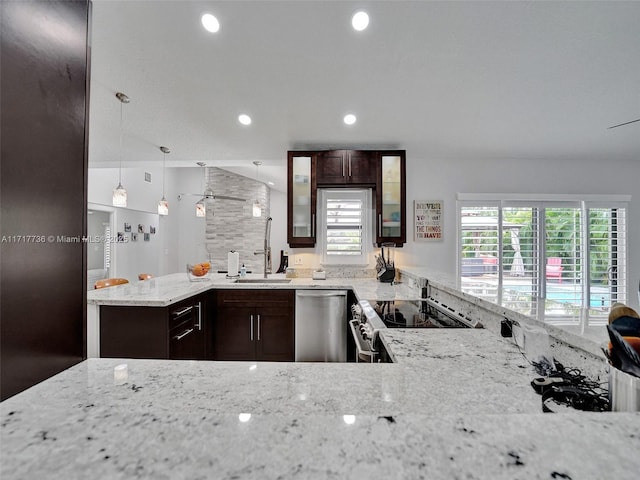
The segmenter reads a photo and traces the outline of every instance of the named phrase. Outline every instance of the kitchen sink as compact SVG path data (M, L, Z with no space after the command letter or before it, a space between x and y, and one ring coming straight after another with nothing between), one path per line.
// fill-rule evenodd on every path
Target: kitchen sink
M250 284L286 284L291 282L291 279L284 279L276 278L278 279L270 278L265 279L263 278L258 279L254 278L249 279L245 278L240 278L233 283Z

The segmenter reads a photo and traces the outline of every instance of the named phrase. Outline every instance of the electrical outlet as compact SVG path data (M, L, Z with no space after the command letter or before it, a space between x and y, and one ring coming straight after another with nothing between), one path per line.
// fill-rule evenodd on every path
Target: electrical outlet
M302 265L303 263L303 259L300 257L296 257L294 261L294 264L297 265Z

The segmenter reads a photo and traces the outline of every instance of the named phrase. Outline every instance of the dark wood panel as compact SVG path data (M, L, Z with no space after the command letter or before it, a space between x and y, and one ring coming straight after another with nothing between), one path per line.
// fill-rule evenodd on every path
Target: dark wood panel
M295 290L291 289L276 290L272 289L249 289L243 290L232 289L228 290L217 290L218 306L226 306L238 304L255 307L277 303L287 305L285 304L293 303L295 295Z
M138 358L169 359L169 342L167 312L167 307L138 307L116 306L100 306L100 356L111 358Z
M256 334L253 322L253 317L255 313L255 308L251 306L236 306L232 307L218 307L217 316L214 329L214 358L217 360L255 360L255 338Z
M328 186L343 184L347 181L346 160L346 150L336 150L334 151L321 152L318 157L316 168L317 177L316 178L317 185L321 186L330 185Z
M2 103L0 122L2 142L1 149L0 196L2 222L0 234L6 239L1 246L0 294L1 298L1 387L0 398L4 399L82 360L86 355L86 249L80 238L86 235L87 148L87 113L89 97L88 49L87 44L90 16L89 0L70 2L1 2L0 94ZM61 29L67 33L63 36L57 34Z
M256 359L260 361L295 361L295 332L294 307L292 303L285 308L263 307L255 309L257 313L256 338Z
M377 179L377 159L374 151L350 151L347 151L346 159L347 165L347 178L350 185L355 186L375 186Z

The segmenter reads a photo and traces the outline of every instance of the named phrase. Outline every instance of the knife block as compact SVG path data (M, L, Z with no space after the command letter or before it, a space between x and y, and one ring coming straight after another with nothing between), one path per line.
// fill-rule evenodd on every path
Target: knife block
M381 266L377 267L377 277L378 281L385 283L390 283L394 281L395 277L395 268L389 264L385 266Z

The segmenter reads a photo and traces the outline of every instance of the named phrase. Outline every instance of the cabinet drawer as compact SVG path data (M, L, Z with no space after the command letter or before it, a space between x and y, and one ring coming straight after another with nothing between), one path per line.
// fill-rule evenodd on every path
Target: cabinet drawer
M178 325L188 320L192 319L195 313L197 306L192 303L184 303L177 306L173 306L169 308L169 329L172 329Z
M219 290L217 297L217 304L222 307L227 306L245 304L250 304L255 307L264 305L269 306L287 305L294 302L294 290L282 290L278 291L270 290Z

